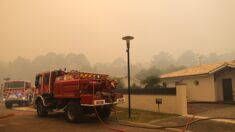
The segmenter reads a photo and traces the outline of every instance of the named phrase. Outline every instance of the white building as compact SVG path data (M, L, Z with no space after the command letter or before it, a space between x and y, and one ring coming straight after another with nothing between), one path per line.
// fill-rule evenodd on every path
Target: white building
M206 102L227 101L235 101L235 61L231 61L233 62L228 62L211 64L194 67L185 69L170 73L166 74L160 76L161 80L161 84L166 87L175 87L176 82L179 82L187 84L187 97L188 101L202 101Z

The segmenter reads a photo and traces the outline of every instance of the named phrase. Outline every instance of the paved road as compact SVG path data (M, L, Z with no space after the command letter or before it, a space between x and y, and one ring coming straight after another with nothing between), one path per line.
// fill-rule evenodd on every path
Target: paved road
M107 132L112 131L107 129L102 125L100 123L94 116L87 116L83 124L73 124L66 122L64 113L57 113L51 114L45 118L40 118L36 116L35 110L31 108L21 107L16 107L15 106L13 110L5 109L2 104L0 102L0 116L9 114L13 113L15 115L7 118L0 119L0 132L56 132L77 132L75 131L84 132L88 132L92 131L101 132ZM219 122L215 121L202 121L189 126L188 130L195 132L203 132L212 131L219 132L224 131L231 132L235 131L235 124ZM151 123L153 124L163 126L172 126L177 125L184 124L186 120L185 117L176 117L174 120L174 118L157 121ZM110 127L120 129L129 132L164 132L167 130L153 130L137 128L122 126L115 124L109 124ZM218 107L221 112L221 108L226 109L223 113L229 113L228 108L232 107ZM206 111L201 112L205 113Z
M0 108L0 116L12 113L16 115L9 117L1 119L0 120L0 132L66 132L77 132L75 131L84 132L89 132L93 131L98 132L108 132L113 131L107 129L102 125L100 123L95 117L96 116L88 116L82 124L73 124L66 122L65 116L64 113L57 113L51 114L47 117L45 118L41 118L37 117L35 112L31 111L14 110L8 110L4 108L1 103ZM109 127L120 129L129 132L166 132L166 130L154 130L135 128L117 125L118 124L110 124Z

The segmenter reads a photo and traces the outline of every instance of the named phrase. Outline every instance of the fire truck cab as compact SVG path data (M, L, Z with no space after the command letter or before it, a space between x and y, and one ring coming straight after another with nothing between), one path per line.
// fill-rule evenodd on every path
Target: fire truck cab
M36 76L35 83L37 94L35 101L35 106L37 110L37 116L42 117L47 116L49 111L63 109L66 113L67 120L70 122L81 122L85 114L98 113L100 117L105 118L109 117L111 111L111 107L119 103L124 103L125 99L122 94L114 92L116 87L117 82L108 78L108 75L102 74L98 74L81 72L73 70L69 72L66 72L62 70L56 70L37 74Z
M24 105L28 105L32 102L33 94L33 88L31 86L31 82L27 81L19 80L11 80L4 82L2 91L3 99L4 104L5 102L5 107L8 108L12 108L13 103L14 104L18 104L20 106Z

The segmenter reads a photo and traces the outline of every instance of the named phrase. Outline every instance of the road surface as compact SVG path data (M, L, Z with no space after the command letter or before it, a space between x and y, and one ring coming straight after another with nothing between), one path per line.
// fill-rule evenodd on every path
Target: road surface
M18 107L11 110L5 109L1 102L0 107L0 116L6 115L9 114L13 114L15 115L11 116L0 119L0 132L93 132L91 131L100 132L109 132L113 130L108 129L97 120L95 116L87 116L83 123L79 124L75 124L69 123L66 120L64 113L60 112L52 114L45 118L41 118L37 117L36 113L33 109L23 108L18 108ZM166 130L156 130L136 128L117 125L118 124L110 124L107 126L117 129L123 130L126 132L166 132Z

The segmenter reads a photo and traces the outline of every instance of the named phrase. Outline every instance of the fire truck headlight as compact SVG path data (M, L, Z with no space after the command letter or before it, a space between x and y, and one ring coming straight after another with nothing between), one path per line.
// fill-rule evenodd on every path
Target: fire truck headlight
M26 97L22 97L23 100L26 100Z

